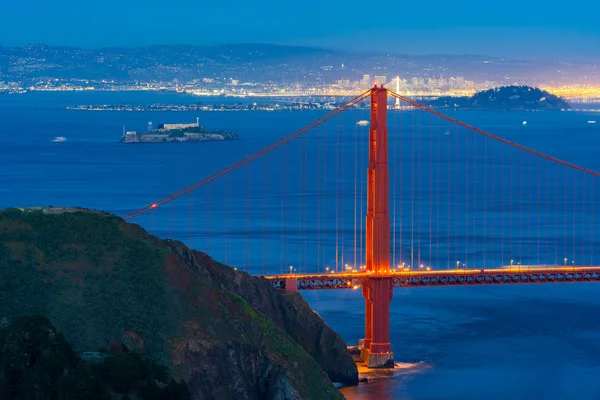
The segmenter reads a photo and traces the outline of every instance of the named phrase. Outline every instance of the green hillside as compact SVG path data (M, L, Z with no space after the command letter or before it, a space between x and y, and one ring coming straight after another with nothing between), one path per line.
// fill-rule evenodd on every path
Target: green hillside
M328 378L327 373L352 383L356 380L356 370L342 340L329 329L298 295L287 295L274 290L267 282L218 264L205 254L193 251L174 241L162 241L150 235L137 225L127 224L116 216L88 211L64 212L54 210L36 211L0 210L0 319L9 322L20 316L43 315L61 332L77 352L96 351L117 341L167 367L176 380L185 380L193 398L230 399L275 398L277 393L286 393L291 398L313 399L342 397ZM231 283L219 281L225 277L238 281L246 280L253 291L236 293ZM303 339L290 336L300 322L308 325L305 335L313 344L301 343ZM337 345L332 349L319 346L320 342ZM289 321L287 314L296 315L297 320Z

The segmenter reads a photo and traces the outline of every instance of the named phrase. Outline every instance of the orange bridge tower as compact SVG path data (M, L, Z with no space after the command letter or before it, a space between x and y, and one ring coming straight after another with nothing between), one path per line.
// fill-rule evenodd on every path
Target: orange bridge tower
M388 274L390 270L390 239L389 194L388 141L387 118L387 89L375 85L371 92L371 107L369 141L369 163L368 172L366 232L366 270L371 274L362 291L365 302L365 337L362 343L362 358L370 368L386 368L393 367L394 361L390 343L390 304L393 293L393 284L391 278L378 276Z

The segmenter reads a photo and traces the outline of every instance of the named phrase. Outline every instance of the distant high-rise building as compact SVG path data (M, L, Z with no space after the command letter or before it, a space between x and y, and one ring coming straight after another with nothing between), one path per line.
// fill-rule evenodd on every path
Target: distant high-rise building
M361 81L361 86L366 89L369 89L371 86L371 79L370 75L363 75L363 77Z
M336 82L336 85L343 89L345 89L351 86L350 80L346 80L342 79Z
M419 79L417 77L413 77L412 79L411 77L411 82L412 86L416 88L419 87Z
M377 85L380 86L385 85L387 82L387 77L385 76L375 76L375 83L379 84Z

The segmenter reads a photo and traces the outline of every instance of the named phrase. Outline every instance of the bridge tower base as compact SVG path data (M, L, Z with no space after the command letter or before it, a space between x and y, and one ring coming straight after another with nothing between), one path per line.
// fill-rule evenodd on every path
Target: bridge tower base
M369 349L365 349L363 355L361 356L368 368L373 369L393 369L395 365L393 353L370 353Z
M371 279L370 286L365 292L366 305L372 309L366 313L371 319L366 321L367 336L370 336L370 340L363 339L361 349L361 359L366 363L369 368L394 368L394 356L391 350L390 335L390 304L393 293L393 284L391 278L379 278L375 277Z

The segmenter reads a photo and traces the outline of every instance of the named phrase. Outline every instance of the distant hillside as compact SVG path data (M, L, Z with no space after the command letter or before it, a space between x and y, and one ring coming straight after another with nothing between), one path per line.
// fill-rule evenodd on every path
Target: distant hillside
M296 83L329 84L341 79L359 80L364 74L385 75L390 79L394 76L409 78L414 76L433 77L463 76L476 80L499 80L507 76L517 81L531 78L535 74L537 80L562 79L566 76L573 78L580 76L598 76L598 68L594 65L572 63L568 65L548 62L533 62L525 60L473 55L407 55L399 53L359 53L309 47L251 44L225 44L213 46L167 45L128 48L124 47L89 49L38 44L22 47L0 46L0 82L19 82L32 84L50 79L73 80L84 85L88 81L106 80L124 84L132 84L140 82L174 82L195 84L205 79L214 79L222 85L234 79L241 82L292 84Z
M178 241L163 241L150 235L137 225L125 223L120 217L96 212L62 212L55 209L50 211L10 210L0 211L0 322L6 324L19 317L31 315L44 315L78 352L94 352L117 341L132 349L142 352L169 369L172 377L185 380L193 399L303 399L342 398L330 381L357 383L357 370L343 340L329 328L298 294L286 294L275 289L266 280L253 277L215 262L206 254L191 250Z
M457 108L477 109L500 110L551 110L570 109L571 107L568 102L558 97L540 89L526 86L507 86L479 92L470 97L441 97L428 104L434 107Z

